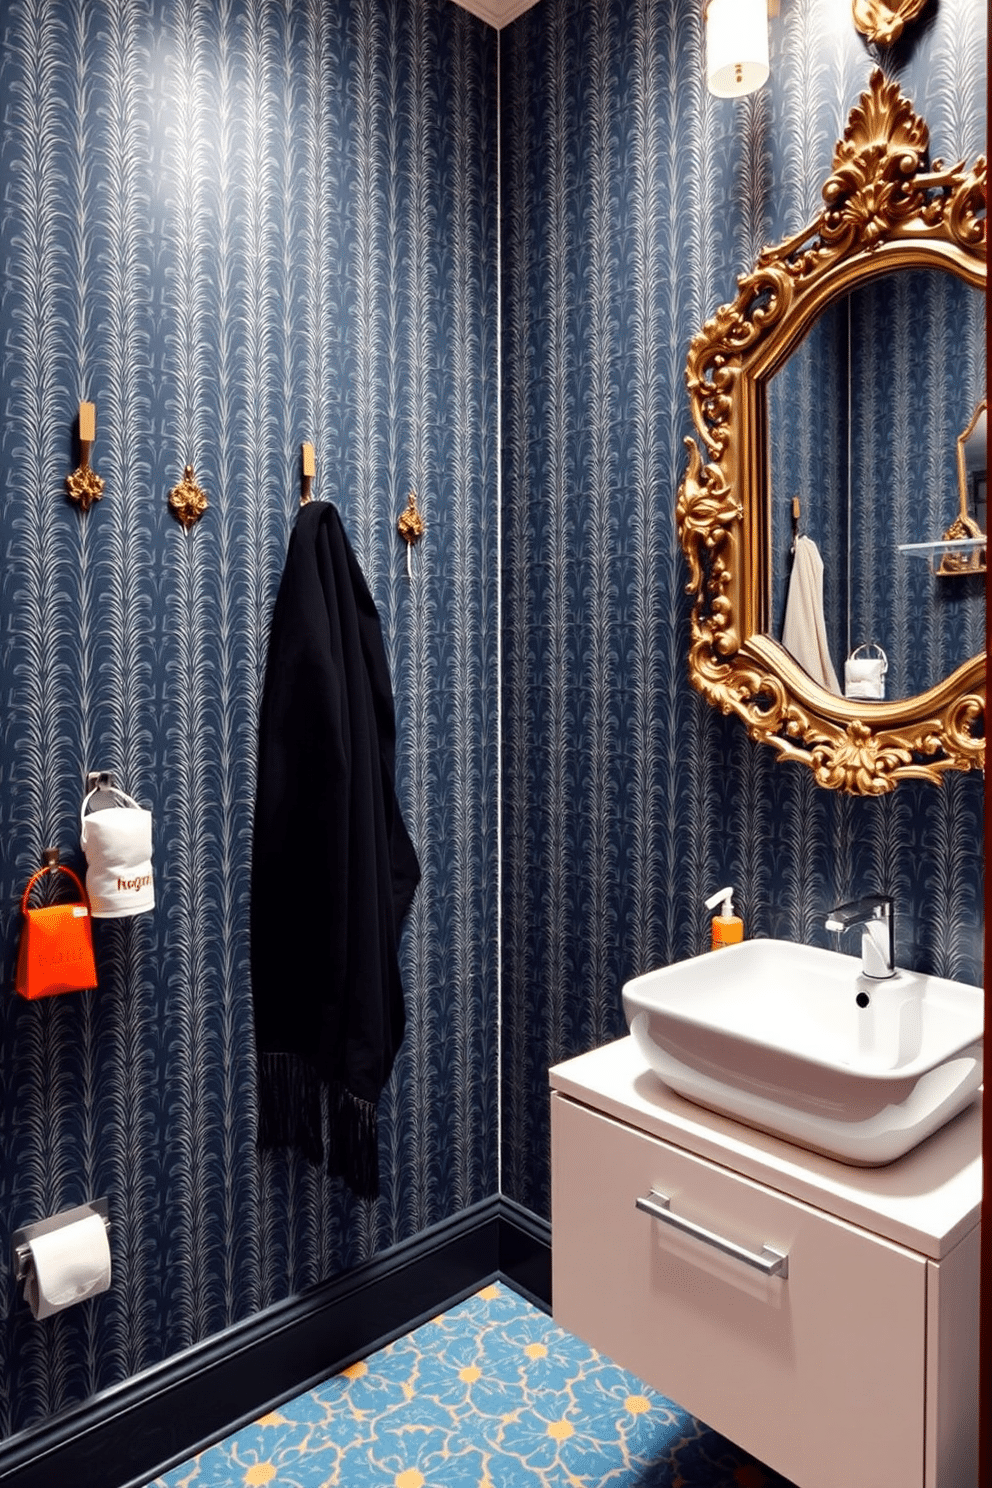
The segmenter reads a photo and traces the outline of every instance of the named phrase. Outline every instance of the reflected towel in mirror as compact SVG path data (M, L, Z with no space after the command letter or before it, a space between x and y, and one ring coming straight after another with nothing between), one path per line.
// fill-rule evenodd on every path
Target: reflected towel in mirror
M823 612L823 563L815 542L807 536L799 536L796 541L793 565L789 583L781 643L819 685L836 694L840 695L840 687L830 655Z

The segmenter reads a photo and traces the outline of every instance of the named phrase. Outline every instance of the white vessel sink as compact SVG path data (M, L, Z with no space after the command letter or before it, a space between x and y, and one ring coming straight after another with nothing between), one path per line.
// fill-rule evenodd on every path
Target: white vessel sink
M642 975L623 986L624 1014L641 1054L667 1085L686 1098L763 1130L852 1164L875 1167L895 1160L941 1127L969 1103L982 1083L984 996L981 988L904 970L883 981L863 977L859 959L792 942L756 938Z

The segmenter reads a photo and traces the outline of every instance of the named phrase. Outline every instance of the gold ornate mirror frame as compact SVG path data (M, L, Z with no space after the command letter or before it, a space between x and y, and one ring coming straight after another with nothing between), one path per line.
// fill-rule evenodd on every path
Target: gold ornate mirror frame
M737 298L717 311L690 343L686 377L698 440L685 439L690 461L676 503L677 530L691 571L687 591L694 594L689 664L691 681L715 707L742 717L752 738L768 743L784 758L809 765L820 785L866 796L887 793L901 780L914 777L939 782L947 770L967 770L984 766L985 656L980 653L924 694L898 701L868 703L836 696L817 685L776 640L764 633L769 539L767 385L826 305L860 283L896 268L940 267L983 289L986 281L986 161L980 156L971 169L928 161L929 129L894 83L877 70L851 113L822 194L826 206L803 232L761 253L753 270L739 279Z

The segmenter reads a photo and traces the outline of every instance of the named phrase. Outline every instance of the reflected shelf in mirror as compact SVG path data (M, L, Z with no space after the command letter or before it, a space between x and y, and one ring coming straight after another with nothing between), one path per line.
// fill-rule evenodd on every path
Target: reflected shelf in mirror
M907 555L923 557L928 563L931 571L937 577L952 577L985 572L987 539L984 535L959 539L942 539L930 542L899 544L898 551Z

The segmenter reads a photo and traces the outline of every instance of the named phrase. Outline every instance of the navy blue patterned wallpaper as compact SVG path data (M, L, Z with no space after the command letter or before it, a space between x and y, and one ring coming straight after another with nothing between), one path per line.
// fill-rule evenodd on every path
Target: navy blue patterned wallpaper
M16 1431L496 1191L496 432L497 332L496 33L446 0L3 0L0 140L3 387L2 737L0 741L4 997L0 998L0 1254L14 1228L103 1193L110 1199L114 1283L103 1298L36 1324L0 1265L0 1433ZM402 943L409 1031L381 1110L382 1198L370 1206L296 1157L256 1153L247 917L257 718L269 618L300 491L300 443L316 444L315 497L337 502L380 612L397 696L399 789L424 876ZM10 992L21 888L49 842L78 866L83 772L106 766L155 814L155 914L97 925L98 991L27 1005ZM93 465L107 486L85 517L65 501L73 418L81 398L97 403ZM323 844L318 841L272 914L321 913ZM211 504L187 535L166 507L188 461ZM396 520L414 489L427 525L408 580Z
M900 960L977 979L981 936L981 782L964 776L869 803L826 794L704 706L688 685L686 575L672 520L689 418L682 377L688 340L762 246L809 220L837 133L873 62L842 5L782 0L769 89L740 105L712 100L702 86L698 0L544 0L500 35L446 0L1 0L3 349L0 811L4 976L9 986L22 885L51 840L76 864L83 770L108 766L155 815L156 913L97 927L99 990L36 1005L0 999L0 1253L14 1227L103 1192L110 1199L115 1283L106 1296L38 1325L0 1267L0 1433L16 1432L496 1191L498 1139L506 1194L547 1212L547 1064L623 1032L619 987L625 976L704 945L703 894L733 880L750 930L817 941L828 901L878 882L896 894ZM299 444L316 443L316 497L337 501L381 613L397 698L399 795L425 874L402 941L408 1033L381 1110L383 1197L361 1204L299 1159L256 1154L246 904L258 702L269 616L297 500ZM942 0L892 62L946 158L975 155L984 138L984 17L978 0ZM98 404L93 462L108 490L85 518L64 503L79 399ZM211 499L204 520L187 536L165 506L187 460ZM408 581L394 521L414 488L428 523ZM320 912L320 844L286 897Z
M763 90L735 103L706 93L701 62L702 7L692 0L546 0L515 22L502 43L504 346L504 741L503 1184L508 1195L544 1213L548 1204L547 1065L625 1031L619 992L626 977L701 950L709 943L704 896L732 882L749 933L827 944L823 913L840 899L875 886L895 895L899 960L976 982L982 974L982 781L976 774L869 802L821 791L805 768L783 764L703 703L687 684L687 575L672 520L691 427L683 377L689 341L767 245L803 228L818 212L834 146L873 67L880 60L929 123L934 156L971 161L984 150L986 119L986 9L980 0L940 0L889 56L867 45L836 0L785 0L771 25L772 79ZM907 585L881 586L894 660L936 644ZM904 430L920 325L904 326L897 372L874 417ZM929 353L966 363L972 388L984 382L982 333L943 326L924 341ZM823 414L823 382L810 375L794 401L797 427L808 430ZM886 542L892 523L867 477L869 549ZM931 449L926 492L940 512L939 452ZM982 648L980 612L969 653Z

